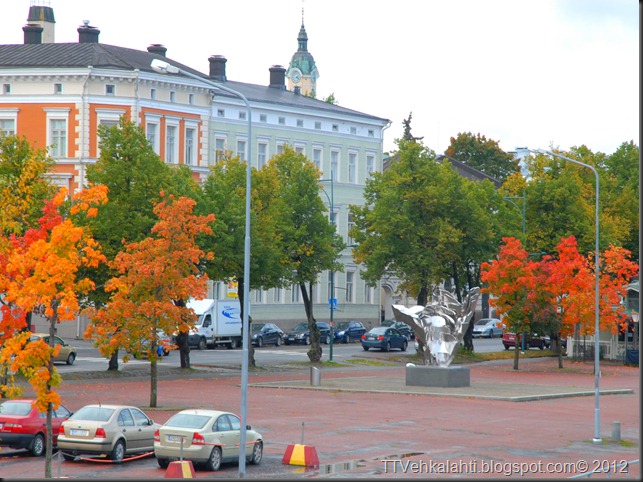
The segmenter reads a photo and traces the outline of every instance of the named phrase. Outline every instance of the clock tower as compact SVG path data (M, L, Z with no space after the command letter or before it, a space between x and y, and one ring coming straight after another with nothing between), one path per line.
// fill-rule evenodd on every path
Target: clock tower
M299 87L301 94L315 97L316 93L316 80L320 76L313 57L308 51L307 46L308 37L304 26L303 13L302 8L302 22L298 37L298 49L293 55L289 64L286 75L288 79L288 86L289 90L293 90L297 87Z

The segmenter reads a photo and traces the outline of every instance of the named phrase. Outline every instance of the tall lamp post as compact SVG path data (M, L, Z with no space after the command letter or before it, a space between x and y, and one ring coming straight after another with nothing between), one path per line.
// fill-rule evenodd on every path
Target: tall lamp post
M334 295L334 269L329 270L330 284L330 290L328 304L329 302L330 320L330 324L331 330L329 344L329 361L333 362L333 352L334 330L334 311L336 307L336 301ZM330 179L319 179L323 182L330 181L331 189L331 194L329 199L330 209L329 219L335 228L334 211L334 181L333 172L331 169L330 175ZM324 194L328 197L327 193L323 190Z
M548 151L541 149L529 151L532 152L550 155L590 169L595 175L596 194L595 205L595 337L595 351L594 355L595 361L595 412L594 435L593 442L598 443L602 442L600 431L600 407L599 403L600 381L600 363L599 359L600 355L599 336L600 332L599 319L599 232L599 176L597 170L592 166L576 160Z
M241 386L241 411L240 450L238 462L240 478L245 478L246 464L245 449L246 443L247 409L248 378L249 310L250 260L250 221L251 187L251 165L252 133L251 126L252 112L251 107L247 99L242 93L225 86L220 83L214 82L158 59L153 59L150 66L154 71L165 74L181 74L201 82L217 90L222 90L238 97L244 102L247 112L248 149L247 153L245 219L244 262L244 274L242 334L242 363Z
M522 216L522 225L523 241L526 245L526 192L523 192L523 196L506 196L502 198L509 202L517 208L520 212ZM515 199L522 199L522 208L512 200Z

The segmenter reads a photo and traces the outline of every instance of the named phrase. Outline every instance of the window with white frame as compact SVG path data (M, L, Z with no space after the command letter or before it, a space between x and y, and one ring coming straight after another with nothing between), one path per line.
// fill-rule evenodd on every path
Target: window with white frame
M263 123L267 122L267 115L265 114L260 114L260 115L259 121L261 122L265 122Z
M255 290L255 302L258 303L264 303L265 301L265 294L266 294L264 290L258 289L259 290Z
M216 137L218 138L215 138L215 161L217 164L223 160L225 152L225 138L220 137Z
M339 181L338 171L339 157L339 151L335 150L331 150L330 155L330 167L331 171L334 181Z
M350 133L354 135L357 134L357 128L355 126L351 126L350 129Z
M217 117L225 117L225 109L221 108L217 109Z
M273 293L273 297L274 303L281 303L282 301L282 289L280 288L274 288Z
M351 271L346 271L346 303L354 303L354 285L355 273Z
M373 300L373 287L372 287L365 283L364 286L364 303L368 304L372 304Z
M178 159L178 125L166 125L165 153L165 162L171 164L177 163Z
M371 176L375 170L375 156L369 154L369 155L366 156L366 169L367 177L371 177Z
M297 125L297 127L302 127L304 126L304 122L303 119L297 119L296 123Z
M15 118L0 117L0 132L8 136L16 134L16 122ZM0 112L0 116L4 113Z
M239 111L239 115L238 116L239 120L246 120L247 118L247 112L245 111Z
M353 152L349 152L348 157L348 182L351 183L356 183L356 172L357 154Z
M4 83L2 87L2 91L3 95L7 95L11 94L11 84L7 83Z
M157 90L155 88L151 88L150 91L150 99L155 100L157 97Z
M338 124L332 124L332 130L333 132L337 132L339 131L339 127Z
M106 84L105 87L105 94L111 96L115 95L115 85L111 84Z
M147 121L146 124L146 136L148 141L156 154L160 154L159 135L158 136L159 126L158 122L151 122Z
M258 169L260 169L265 165L267 161L268 149L268 144L264 142L259 142L258 145L257 159Z
M99 126L103 126L107 128L118 126L118 114L109 114L105 115L100 113L100 110L98 113L99 118L98 122ZM97 151L96 156L100 158L100 151L101 139L99 135L97 137Z
M190 165L196 165L196 155L197 133L197 129L194 127L186 127L185 132L185 164Z
M170 102L176 102L176 92L174 91L170 91L170 98L169 96Z
M298 284L293 284L291 290L291 303L300 303L300 289Z
M368 132L368 137L374 137L374 131L373 129L369 129Z
M188 104L190 105L194 105L195 101L195 95L193 93L189 93L188 96Z
M347 232L349 233L351 229L355 226L355 224L352 213L348 212ZM353 245L354 243L354 239L349 235L347 235L347 245Z
M284 145L286 144L283 142L278 142L276 145L276 153L279 154L283 154L285 149Z
M286 121L285 123L285 117L283 116L279 116L278 119L278 123L281 125L285 125Z
M318 148L313 148L313 159L312 159L315 166L321 171L322 155L322 149Z
M47 116L47 144L52 147L49 152L50 156L54 158L62 158L68 156L67 148L68 136L68 122L70 109L54 109L45 109Z
M63 93L63 84L61 83L54 83L54 94L58 95Z
M321 130L321 122L319 121L315 121L314 126L315 129L317 130Z
M295 148L295 152L301 154L303 154L305 149L305 146L300 145L296 145Z
M237 148L236 153L240 160L245 161L247 160L246 152L246 148L247 144L246 140L242 140L238 139L237 142Z
M327 289L328 297L328 301L330 305L332 299L334 298L333 294L334 286L334 279L332 284L331 282L332 278L335 275L331 272L329 272L328 283Z

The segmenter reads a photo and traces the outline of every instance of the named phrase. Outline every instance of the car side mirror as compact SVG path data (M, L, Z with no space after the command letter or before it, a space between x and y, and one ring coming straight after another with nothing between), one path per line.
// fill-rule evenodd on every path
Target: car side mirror
M154 423L155 422L151 419L148 419L148 425L153 425Z
M250 425L246 425L246 430L252 430L252 427Z

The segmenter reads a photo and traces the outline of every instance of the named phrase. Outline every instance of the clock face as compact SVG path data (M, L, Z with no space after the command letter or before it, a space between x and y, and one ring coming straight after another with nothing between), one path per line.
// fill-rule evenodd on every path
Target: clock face
M294 83L298 83L301 79L301 75L299 71L293 71L291 78Z

